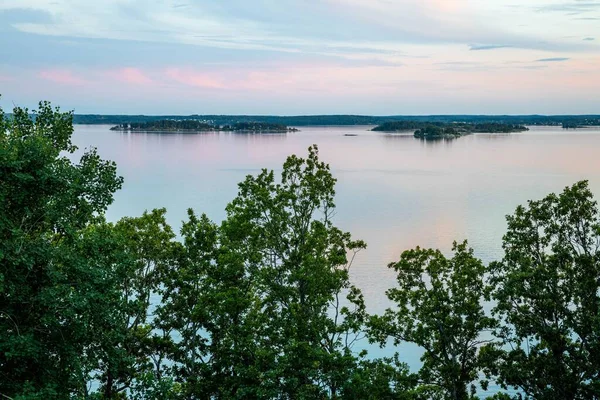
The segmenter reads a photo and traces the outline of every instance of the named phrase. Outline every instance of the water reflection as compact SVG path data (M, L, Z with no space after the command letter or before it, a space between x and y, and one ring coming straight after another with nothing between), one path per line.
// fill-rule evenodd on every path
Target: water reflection
M433 147L440 146L444 146L448 147L452 145L453 142L460 138L448 137L446 138L414 138L417 140L423 145L430 148Z
M415 139L413 133L385 133L380 136L387 139Z
M500 133L486 134L482 134L478 133L477 136L482 139L493 140L507 139L514 138L518 133L517 134L509 133Z

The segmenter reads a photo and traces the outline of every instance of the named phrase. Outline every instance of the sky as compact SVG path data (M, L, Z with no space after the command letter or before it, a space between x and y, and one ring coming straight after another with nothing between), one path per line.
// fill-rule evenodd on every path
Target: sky
M9 110L13 105L33 107L42 99L78 113L122 114L263 114L286 115L313 114L412 115L453 114L600 114L600 0L161 0L0 0L0 106Z

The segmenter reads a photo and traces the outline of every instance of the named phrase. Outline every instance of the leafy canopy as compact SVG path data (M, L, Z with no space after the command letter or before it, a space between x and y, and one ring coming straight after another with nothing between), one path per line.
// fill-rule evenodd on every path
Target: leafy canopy
M582 181L566 189L559 195L551 194L542 199L517 208L514 214L507 217L508 231L504 238L504 259L492 265L496 313L503 323L497 333L504 347L494 347L498 358L494 360L489 372L499 375L499 382L506 387L516 387L531 399L579 399L600 397L600 220L597 205L586 182Z
M373 316L370 321L371 340L384 345L390 337L395 345L405 342L413 343L425 350L421 359L423 363L418 375L422 391L432 396L439 394L448 399L471 399L475 393L475 386L471 383L477 380L483 368L479 355L479 347L490 340L490 335L486 333L496 325L496 321L484 312L483 301L488 295L489 290L484 279L485 267L481 261L474 257L472 249L468 248L466 242L459 244L455 242L453 248L454 256L448 259L438 250L416 248L403 253L398 262L388 265L397 272L398 286L387 291L387 297L396 305L395 309L388 309L383 316Z

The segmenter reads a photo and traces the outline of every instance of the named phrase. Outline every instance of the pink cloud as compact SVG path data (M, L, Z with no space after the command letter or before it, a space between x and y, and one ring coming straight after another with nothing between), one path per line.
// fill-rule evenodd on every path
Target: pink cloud
M487 107L492 110L500 106L514 113L542 110L552 101L583 98L595 101L600 87L600 80L589 79L596 73L600 57L575 58L568 63L553 63L540 70L538 63L531 62L539 56L524 55L524 61L498 65L493 53L488 60L459 64L454 68L441 67L435 60L424 59L410 60L401 66L391 65L346 65L330 62L277 62L243 66L233 65L173 65L158 69L117 66L110 68L73 69L49 68L42 70L14 70L0 71L0 87L6 94L10 85L4 77L20 83L20 74L36 74L36 79L29 79L32 91L40 91L44 80L70 88L83 86L96 96L119 96L134 100L152 98L157 102L177 101L193 103L200 93L209 93L218 107L245 107L250 110L260 110L263 102L266 112L274 105L284 104L288 113L322 108L336 110L340 103L350 110L360 110L362 102L377 104L393 113L397 110L452 110L447 112L462 112L462 106L467 111L477 105L477 110ZM468 57L481 56L464 50ZM529 108L528 104L536 104L538 108ZM136 90L125 90L135 86Z
M45 70L40 71L38 75L42 78L56 83L62 84L79 86L88 83L88 81L82 78L75 75L69 70L55 69Z
M186 85L204 88L215 89L225 89L226 87L219 78L215 77L203 72L200 72L185 68L167 68L165 71L165 75L170 79L179 83Z
M126 67L120 69L115 72L114 76L118 79L123 82L128 83L139 85L150 85L154 83L152 79L145 75L140 69L131 67Z
M400 70L396 67L380 67L376 66L354 67L315 63L306 65L283 65L279 64L258 69L245 69L231 68L199 70L188 67L172 67L165 70L164 75L167 79L189 87L193 87L209 89L221 89L235 91L258 92L266 92L284 94L313 93L321 91L332 92L370 92L377 88L386 90L390 87L389 80L398 76Z

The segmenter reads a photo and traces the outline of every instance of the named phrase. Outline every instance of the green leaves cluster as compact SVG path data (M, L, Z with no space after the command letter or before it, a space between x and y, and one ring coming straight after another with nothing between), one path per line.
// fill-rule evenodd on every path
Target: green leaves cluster
M469 399L475 396L475 386L470 384L477 380L484 364L479 354L479 347L492 339L484 339L484 334L496 326L496 321L484 312L482 301L490 292L484 280L485 266L475 257L465 242L460 244L454 243L454 256L449 260L438 250L416 248L403 253L399 262L390 265L398 274L398 286L387 291L387 296L398 308L388 309L383 316L373 316L370 325L373 340L377 339L382 345L390 336L396 345L405 342L414 343L425 350L421 360L423 364L418 375L423 390L433 395L437 393L448 399Z
M76 151L70 140L72 132L72 114L52 109L48 103L41 103L33 121L26 109L15 109L10 119L0 116L0 394L26 394L31 398L64 398L68 394L85 392L85 377L101 358L95 339L109 316L102 312L105 301L110 301L107 286L113 278L110 272L95 268L103 259L86 257L88 252L103 253L99 246L110 245L110 238L99 237L88 229L91 223L98 220L112 199L112 193L121 186L122 180L117 176L115 163L102 161L94 150L85 153L75 165L65 155Z
M494 311L504 323L498 334L505 348L494 348L498 353L498 361L490 370L499 376L502 385L517 387L531 399L590 399L600 397L600 222L598 209L586 182L579 182L558 195L552 194L539 201L530 201L527 207L518 207L514 215L508 217L508 232L504 238L505 255L502 261L492 264L491 269L497 304Z
M160 290L162 299L157 310L159 327L172 340L165 367L180 384L184 398L339 398L351 385L354 372L359 366L359 359L352 351L352 346L361 332L366 314L362 293L350 283L348 254L354 254L366 246L333 226L331 220L335 182L327 165L319 161L316 147L310 149L307 160L292 156L286 161L279 183L272 171L264 171L256 177L249 176L239 186L239 195L227 206L227 219L218 227L204 215L198 216L191 211L182 229L183 242L177 262L165 272L164 287Z
M354 256L367 246L333 225L335 182L328 165L319 160L317 146L309 148L308 158L288 157L280 174L265 170L240 182L238 196L226 207L227 217L220 225L190 210L178 237L166 221L166 210L158 209L112 223L104 221L104 212L122 183L114 164L101 159L93 148L83 153L78 163L71 161L77 149L71 144L72 116L42 102L32 118L27 110L16 108L9 119L0 111L0 395L5 398L28 399L473 399L492 382L507 390L493 398L591 399L600 397L600 223L598 209L586 182L579 182L562 193L531 202L508 217L503 259L486 267L465 242L455 243L450 258L437 250L418 248L404 252L398 261L388 266L397 273L397 284L386 293L393 306L381 315L369 315L360 289L352 284L350 272ZM360 339L392 347L409 342L422 348L421 369L411 373L399 355L376 360L355 349Z

